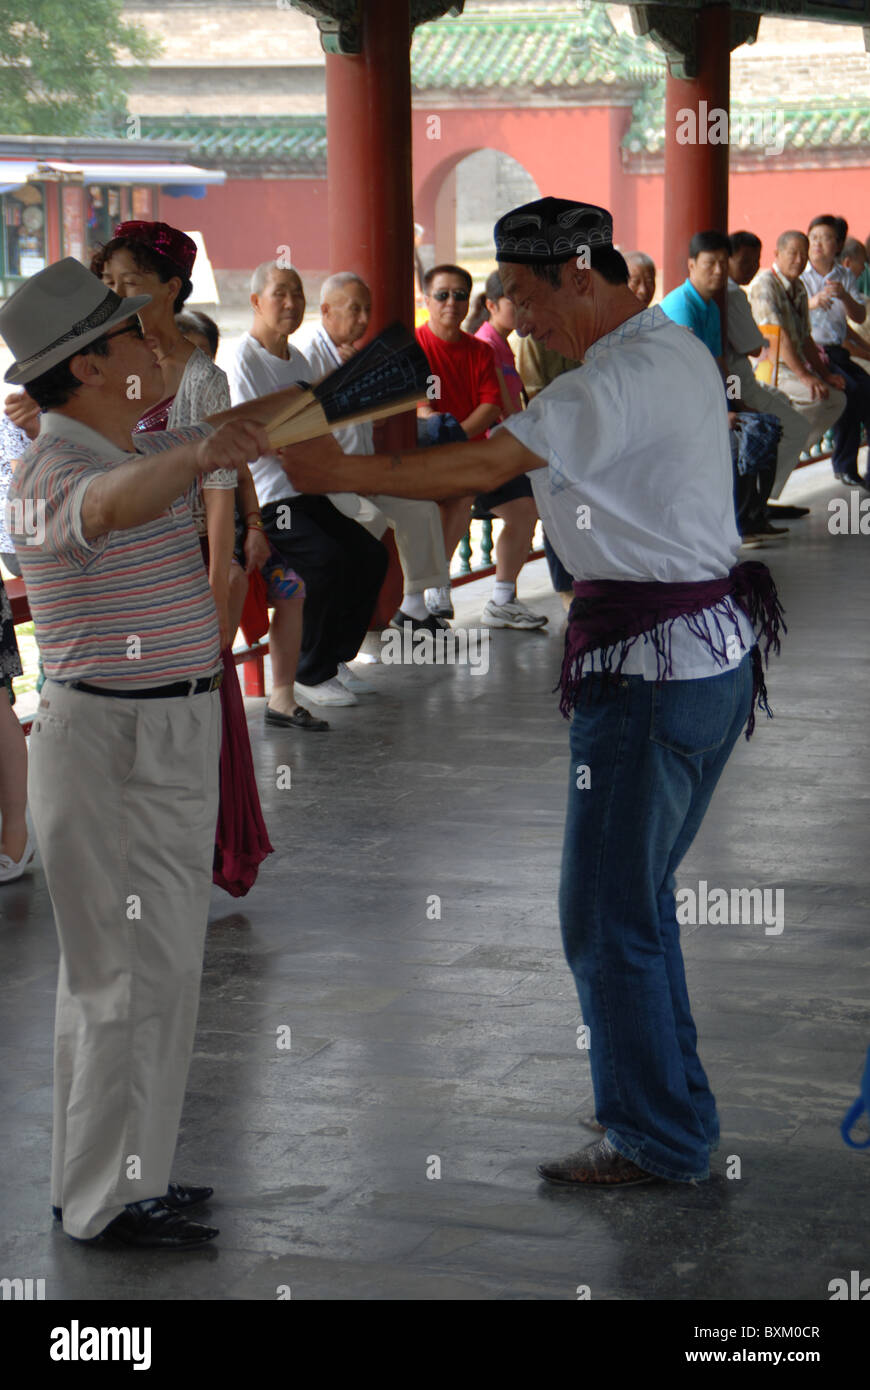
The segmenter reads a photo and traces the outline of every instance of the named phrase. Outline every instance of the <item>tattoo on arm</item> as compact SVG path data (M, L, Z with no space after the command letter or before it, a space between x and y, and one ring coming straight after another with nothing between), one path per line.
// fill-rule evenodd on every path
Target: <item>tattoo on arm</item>
M400 454L395 453L390 456L390 465L391 471L394 471L401 467L402 463L402 458Z

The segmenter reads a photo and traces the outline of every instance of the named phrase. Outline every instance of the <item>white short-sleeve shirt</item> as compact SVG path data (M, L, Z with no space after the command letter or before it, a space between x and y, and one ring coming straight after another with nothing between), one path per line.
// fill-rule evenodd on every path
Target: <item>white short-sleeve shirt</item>
M342 357L321 323L314 331L302 351L309 365L311 383L315 384L342 365ZM369 455L374 452L373 425L370 421L352 425L333 432L335 439L346 454Z
M828 305L809 310L813 341L822 346L842 344L847 336L848 322L846 309L841 300L834 298ZM827 274L822 274L808 262L800 277L806 289L808 298L815 296L827 281L839 281L849 295L859 303L866 303L865 299L858 289L857 280L850 270L836 262Z
M739 540L734 511L733 476L724 392L717 364L705 345L655 307L640 312L588 348L582 367L563 374L537 395L526 411L510 416L503 426L548 464L528 474L547 537L568 571L578 580L689 582L724 578L735 564ZM718 674L724 668L682 618L673 625L673 679L689 679ZM657 661L652 642L639 638L628 655L623 672L657 680ZM755 640L750 621L740 612L736 622L717 604L724 634L738 636L730 666L736 665Z
M268 351L247 332L241 339L227 373L233 405L254 399L302 382L311 383L311 370L305 357L294 347L288 343L289 359L279 358ZM264 455L249 465L260 506L298 495L276 455Z

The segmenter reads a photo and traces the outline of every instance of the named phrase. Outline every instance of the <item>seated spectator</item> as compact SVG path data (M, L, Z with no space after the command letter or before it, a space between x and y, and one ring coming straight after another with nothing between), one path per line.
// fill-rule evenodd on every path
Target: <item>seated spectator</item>
M625 259L629 272L628 288L635 294L641 304L642 308L648 308L654 297L656 289L656 268L653 259L645 253L636 251L625 255Z
M841 263L855 278L859 292L866 297L870 296L870 280L867 257L864 245L855 238L847 238L841 257ZM865 372L870 372L870 313L861 324L849 319L846 346L856 365L860 365Z
M755 321L761 325L770 324L779 327L779 362L777 386L807 422L808 432L804 448L808 450L833 427L845 408L844 379L834 373L819 353L811 336L807 292L800 277L807 258L808 241L804 233L790 229L779 236L772 268L757 276L750 288L750 302Z
M380 495L366 499L353 494L329 494L332 504L380 539L389 524L393 529L404 578L404 592L400 608L390 623L400 629L408 622L414 631L422 628L432 632L450 625L427 611L424 596L426 588L449 588L449 575L439 508L436 502L393 498ZM300 339L300 348L311 367L310 380L315 385L357 350L368 327L371 311L371 290L352 272L339 272L326 279L320 293L321 321L306 342ZM370 421L335 431L335 438L346 454L373 455L374 451L374 427Z
M267 722L303 728L319 725L296 701L296 695L318 704L351 705L358 703L353 688L362 685L348 668L363 642L387 568L386 548L353 520L342 515L325 496L299 495L290 482L279 455L262 455L251 467L267 539L304 582L306 591L300 631L294 601L276 606L269 635L274 687L265 714ZM287 341L303 320L306 297L297 271L269 260L256 268L251 279L252 328L242 336L228 373L233 404L250 400L311 378L306 358Z
M808 261L800 277L807 292L812 338L817 348L823 352L833 372L843 379L847 405L833 428L834 450L832 464L835 476L848 484L870 488L870 482L857 474L857 460L862 422L870 434L870 379L853 361L846 344L849 317L857 324L865 323L866 306L853 275L836 260L840 231L838 219L825 215L812 220L808 234Z
M841 258L845 243L848 237L848 223L847 219L841 216L826 216L826 219L832 227L836 238L835 249L835 257L838 263Z
M174 318L177 328L191 342L214 361L216 357L220 339L218 326L215 321L203 312L190 309L185 309Z
M503 389L492 347L460 329L467 314L472 282L470 274L460 266L442 265L434 267L423 277L429 321L416 330L418 339L428 359L433 377L432 405L422 409L421 414L448 413L454 416L469 439L482 438L503 414ZM478 510L492 513L506 523L499 541L503 580L496 579L493 599L487 602L482 619L485 625L525 629L543 627L548 618L534 614L516 598L516 576L528 556L537 513L528 478L523 474L490 493L441 504L447 562L468 526L472 499ZM427 594L430 610L442 617L453 613L449 592L432 590Z
M739 399L748 409L776 415L782 427L782 437L777 451L776 468L771 497L779 496L805 445L808 431L804 418L791 405L783 392L763 384L756 379L749 356L759 356L765 342L752 315L750 304L742 287L752 281L758 272L762 246L760 239L749 231L739 231L731 235L728 269L726 372L730 381L735 379L739 387ZM768 519L794 519L807 515L810 509L803 507L774 507L768 499L767 510Z
M466 324L466 331L489 344L495 356L497 369L500 373L506 389L502 402L502 417L523 409L523 388L516 364L515 356L509 340L515 326L515 310L513 304L504 294L500 275L496 269L487 278L484 290L476 298L474 307Z
M753 544L785 534L785 528L774 528L766 516L767 499L775 477L776 447L782 431L777 420L774 428L765 420L757 421L730 388L727 388L728 421L732 436L730 441L734 471L735 505L738 529L746 542ZM689 275L684 283L664 297L660 307L667 316L693 331L705 344L716 359L723 376L723 391L726 387L720 312L714 296L726 287L730 246L729 238L717 230L695 233L690 242L688 264Z
M530 549L538 517L529 481L524 476L508 486L476 499L475 510L501 516L506 519L495 544L496 570L492 597L484 611L484 625L520 627L541 626L548 620L532 614L533 623L528 619L529 610L516 600L516 581ZM515 328L516 316L512 301L505 296L499 272L495 271L488 276L483 294L478 299L474 319L480 319L475 326L469 325L469 332L492 347L503 399L502 419L523 409L522 384L508 338ZM517 502L511 501L508 494L512 490L517 491ZM506 498L499 511L499 496Z

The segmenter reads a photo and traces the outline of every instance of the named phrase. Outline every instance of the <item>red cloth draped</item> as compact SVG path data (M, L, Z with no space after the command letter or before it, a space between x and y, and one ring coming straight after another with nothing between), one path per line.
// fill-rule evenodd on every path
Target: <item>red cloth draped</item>
M224 670L220 692L222 715L222 740L220 758L220 795L212 881L236 898L245 895L256 880L259 865L273 850L263 818L254 771L243 698L231 649L226 647L221 654Z
M249 575L249 583L241 618L240 625L247 644L250 646L267 633L269 626L267 587L260 569L256 569Z

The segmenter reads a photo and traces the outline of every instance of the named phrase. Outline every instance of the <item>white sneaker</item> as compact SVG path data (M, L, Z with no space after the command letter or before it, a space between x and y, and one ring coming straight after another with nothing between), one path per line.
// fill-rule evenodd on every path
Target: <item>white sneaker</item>
M547 624L549 618L544 615L536 615L515 597L509 604L497 605L490 599L485 606L481 620L483 625L491 627L507 627L526 630L537 629Z
M455 616L450 587L431 588L424 591L424 600L429 613L439 617L453 618Z
M375 694L375 688L356 675L346 663L338 663L337 680L349 691L360 694Z
M25 848L20 859L15 861L5 854L0 854L0 883L12 882L21 877L34 858L36 847L32 836L29 831Z
M294 685L294 692L297 699L323 705L354 705L358 703L356 696L341 683L338 678L334 677L313 687L296 681Z

